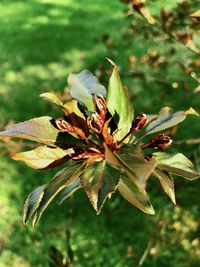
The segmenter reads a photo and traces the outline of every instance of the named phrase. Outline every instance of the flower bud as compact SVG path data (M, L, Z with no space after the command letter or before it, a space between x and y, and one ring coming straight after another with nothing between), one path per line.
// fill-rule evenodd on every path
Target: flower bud
M165 135L166 134L158 134L157 136L152 139L148 142L142 145L141 147L142 149L151 148L159 150L164 150L166 149L171 145L172 141L170 137Z
M147 122L147 116L144 114L140 114L134 121L133 119L131 130L129 130L133 133L143 128Z

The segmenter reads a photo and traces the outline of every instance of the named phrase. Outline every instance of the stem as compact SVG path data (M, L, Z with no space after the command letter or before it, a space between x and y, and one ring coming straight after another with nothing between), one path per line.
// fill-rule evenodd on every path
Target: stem
M163 229L165 226L166 228L166 223L164 220L162 224L161 224L165 209L162 209L158 216L158 217L153 228L153 230L151 234L147 244L144 251L139 260L138 265L137 263L136 267L142 267L150 251L152 246L155 242L157 238L157 237ZM167 207L169 206L168 204Z
M148 134L145 134L142 136L137 140L133 143L135 145L141 142L147 135Z
M86 140L89 142L96 148L102 152L102 147L91 139L89 138Z
M128 136L132 134L131 130L130 132L127 133L118 143L118 145L121 145Z

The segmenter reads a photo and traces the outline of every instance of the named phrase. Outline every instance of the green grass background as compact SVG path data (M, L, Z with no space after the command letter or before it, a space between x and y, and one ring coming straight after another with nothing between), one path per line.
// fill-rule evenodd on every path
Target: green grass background
M154 49L157 45L150 38L145 40L137 36L133 36L133 42L127 46L121 37L126 31L128 23L123 14L125 6L116 0L84 0L78 1L66 0L0 0L0 128L11 120L17 122L44 115L52 116L58 113L56 109L37 96L43 92L53 89L58 92L63 90L66 86L67 77L70 72L77 72L86 68L96 72L102 64L109 69L109 64L105 58L110 56L121 66L122 72L128 70L127 59L130 55L142 56L148 48ZM148 189L157 213L154 217L145 215L127 203L116 192L111 201L107 202L101 214L97 217L83 191L75 194L73 204L73 218L71 228L71 246L74 253L74 266L81 267L135 267L149 241L153 235L150 253L145 260L144 266L175 267L200 266L199 258L200 254L199 245L199 181L189 182L177 177L175 181L177 197L177 207L172 206L156 181L151 180ZM57 208L55 202L51 204L37 227L33 229L31 225L26 228L22 225L23 204L27 196L33 189L49 180L56 171L35 171L18 162L13 162L7 155L1 154L0 159L0 267L45 267L50 266L49 247L53 245L65 254L66 250L65 230L69 222L68 211L70 206L69 202L65 202ZM144 84L137 79L124 77L123 82L129 86L137 115L139 112L156 113L163 105L170 105L179 110L193 106L199 111L199 95L193 97L191 93L186 94L181 90L160 87L152 83L151 79ZM188 118L179 129L176 136L181 139L185 139L199 137L199 118ZM109 34L115 46L114 50L110 50L101 42L104 34ZM180 52L175 59L184 61L190 52L180 45ZM181 152L185 152L190 156L197 146L183 146L178 147ZM157 13L163 1L155 1L151 8ZM177 68L171 70L175 80L182 75ZM179 1L170 0L165 3L166 7L171 8ZM161 215L161 226L155 223ZM170 90L170 94L166 94L164 90ZM158 49L165 49L161 44Z

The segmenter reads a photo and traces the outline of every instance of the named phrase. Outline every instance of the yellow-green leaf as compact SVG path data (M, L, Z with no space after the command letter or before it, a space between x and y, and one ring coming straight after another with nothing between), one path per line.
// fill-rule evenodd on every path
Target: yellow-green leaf
M114 118L115 121L118 126L119 131L116 133L115 137L116 141L118 141L122 139L129 131L131 127L133 119L133 110L127 88L123 87L120 77L118 68L115 64L115 63L110 60L109 60L114 67L113 70L112 74L109 81L107 100L107 107L109 111Z
M198 18L199 20L200 16L200 10L198 10L196 11L189 16L193 18Z
M29 166L35 169L45 169L52 168L61 164L71 158L71 156L74 152L75 151L71 148L64 150L58 147L53 147L42 146L30 151L18 153L11 157L15 160L19 160L22 161Z
M55 93L49 92L45 92L47 93L43 93L39 96L53 103L62 107L63 105L63 103Z

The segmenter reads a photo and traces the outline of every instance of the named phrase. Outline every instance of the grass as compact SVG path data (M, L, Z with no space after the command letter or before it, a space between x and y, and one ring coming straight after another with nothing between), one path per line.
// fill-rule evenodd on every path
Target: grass
M85 68L98 72L103 66L110 68L104 57L114 58L122 67L122 73L128 69L127 58L131 55L143 56L149 47L159 49L151 39L134 38L129 44L120 37L126 33L129 20L124 19L124 6L118 1L96 0L85 0L79 1L65 0L2 0L0 4L1 15L0 34L1 38L0 47L0 74L1 78L0 87L0 127L6 125L10 120L21 121L46 114L52 116L58 112L52 106L38 98L39 94L49 90L62 91L66 86L67 75L71 72L77 72ZM157 212L156 217L146 216L132 207L117 195L107 203L100 216L96 216L85 195L81 192L75 195L73 205L73 220L71 228L71 246L74 253L75 266L85 267L131 267L136 266L149 240L153 236L150 253L145 262L144 266L179 267L197 266L199 253L198 228L199 211L198 202L199 191L196 180L193 184L179 178L175 180L177 191L177 208L170 206L169 201L161 191L159 186L153 179L149 185L149 191ZM68 211L70 207L70 202L66 202L57 208L55 204L50 206L38 227L34 229L30 226L26 229L22 224L23 203L29 193L36 187L44 183L54 175L53 171L41 172L32 170L22 164L14 162L6 155L2 154L0 160L1 177L0 182L0 267L19 266L24 267L35 266L39 267L56 266L50 263L50 247L54 246L66 254L67 246L65 236L65 231L69 221ZM123 81L130 86L136 109L138 114L141 110L141 105L144 112L156 112L164 105L172 105L177 109L184 109L191 105L199 109L199 96L194 97L189 93L184 95L182 90L173 90L165 85L155 84L149 79L145 82L138 79L131 79L124 76ZM199 126L195 119L189 118L178 131L177 136L182 139L199 136ZM102 41L102 37L108 34L114 45L114 49L109 50ZM180 76L180 71L176 67L171 71L171 75ZM180 151L185 152L190 151L194 148L181 146ZM182 48L185 53L180 52L177 57L184 59L188 53ZM168 4L170 8L174 1L170 0ZM154 228L158 229L158 233L154 234ZM159 225L155 224L160 216Z

